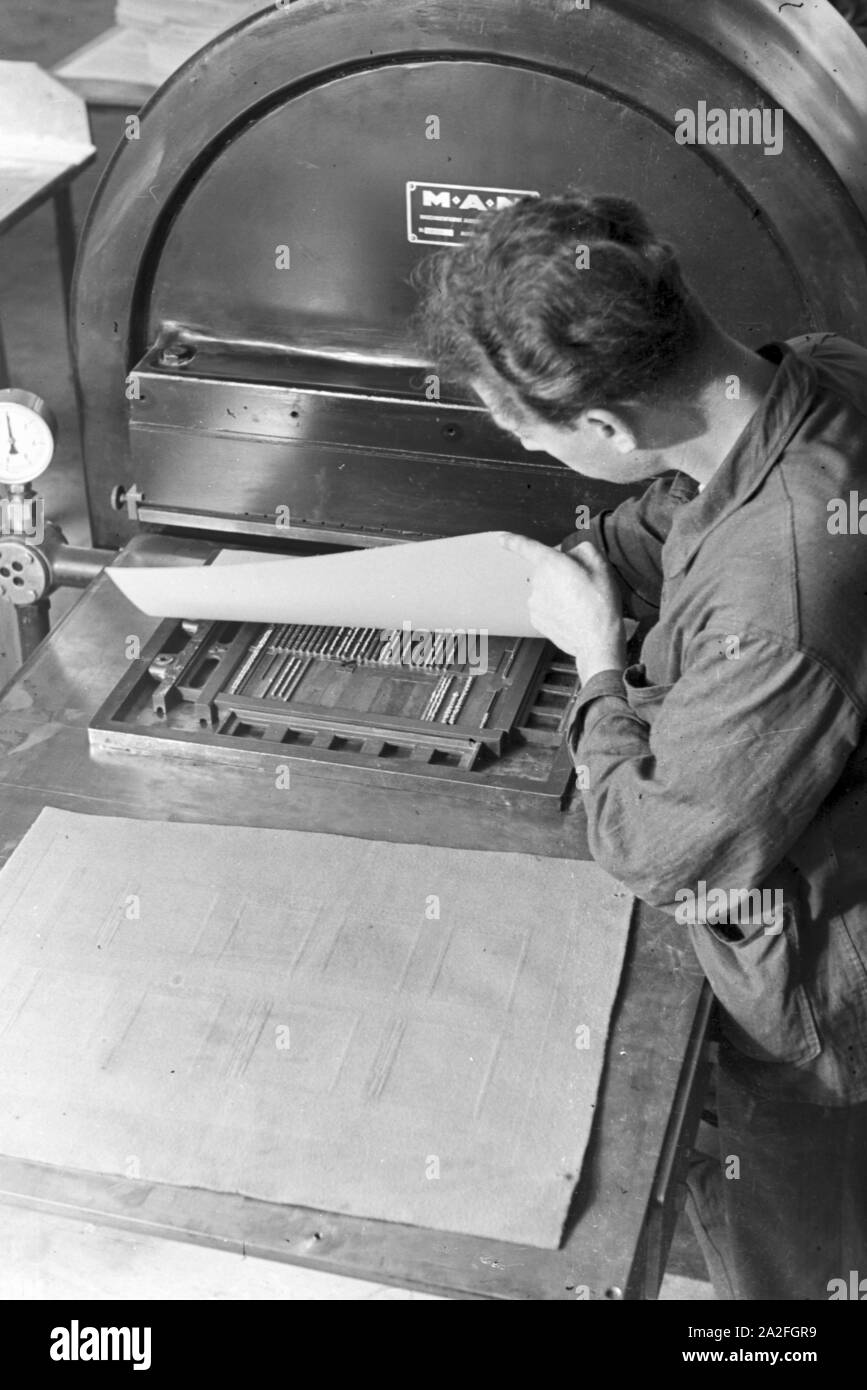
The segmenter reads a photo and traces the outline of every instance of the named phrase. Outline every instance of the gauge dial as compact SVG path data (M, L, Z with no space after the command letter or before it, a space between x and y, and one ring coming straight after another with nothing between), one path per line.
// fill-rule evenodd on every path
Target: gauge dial
M0 389L0 483L7 484L30 482L43 473L50 463L54 451L56 427L53 415L42 399L33 393L13 388Z

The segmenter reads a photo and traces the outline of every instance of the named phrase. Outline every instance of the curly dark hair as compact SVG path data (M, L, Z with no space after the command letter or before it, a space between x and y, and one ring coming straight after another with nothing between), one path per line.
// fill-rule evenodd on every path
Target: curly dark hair
M673 248L655 236L640 209L626 198L590 195L572 189L561 197L523 198L505 209L481 215L466 242L433 253L413 269L412 282L421 299L414 321L415 336L446 379L464 383L482 374L511 388L506 394L553 425L571 424L585 408L645 400L658 393L700 343L710 320L683 280Z

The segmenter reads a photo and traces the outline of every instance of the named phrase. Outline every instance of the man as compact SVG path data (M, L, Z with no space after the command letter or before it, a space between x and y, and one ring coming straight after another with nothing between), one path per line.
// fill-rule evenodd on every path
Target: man
M517 535L503 542L535 565L529 607L534 626L574 658L583 685L570 743L588 784L584 795L592 856L645 902L667 909L683 922L718 1000L722 1035L717 1081L721 1166L695 1174L704 1246L721 1298L827 1299L855 1270L867 1279L867 590L867 351L829 332L752 350L723 332L684 282L672 250L652 233L639 209L623 199L575 194L522 201L481 220L465 245L428 257L418 272L425 340L444 373L471 385L499 425L580 473L618 483L656 481L554 550ZM627 665L623 615L649 623L639 664Z

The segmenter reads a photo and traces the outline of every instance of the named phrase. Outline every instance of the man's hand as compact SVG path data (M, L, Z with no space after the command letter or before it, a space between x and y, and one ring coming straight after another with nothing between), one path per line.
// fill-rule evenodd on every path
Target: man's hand
M577 670L583 685L598 671L626 668L626 641L620 596L611 566L590 542L581 542L569 556L529 538L502 532L501 541L505 548L521 556L532 568L528 608L531 624L566 654L574 655Z

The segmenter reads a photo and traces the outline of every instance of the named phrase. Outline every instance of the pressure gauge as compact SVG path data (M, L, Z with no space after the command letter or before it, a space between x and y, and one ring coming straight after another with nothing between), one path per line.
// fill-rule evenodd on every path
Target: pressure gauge
M56 424L51 411L38 395L16 388L0 389L0 482L7 485L30 482L44 472L52 458L55 444Z

